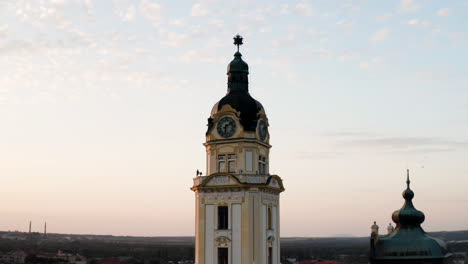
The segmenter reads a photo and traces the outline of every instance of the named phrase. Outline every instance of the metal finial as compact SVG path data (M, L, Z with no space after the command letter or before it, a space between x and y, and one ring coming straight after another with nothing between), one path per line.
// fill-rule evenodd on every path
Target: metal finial
M237 47L237 51L239 52L239 46L243 44L243 38L238 34L233 38L234 40L234 45L238 46Z
M407 180L406 182L407 184L408 189L410 185L409 170L409 169L407 169Z

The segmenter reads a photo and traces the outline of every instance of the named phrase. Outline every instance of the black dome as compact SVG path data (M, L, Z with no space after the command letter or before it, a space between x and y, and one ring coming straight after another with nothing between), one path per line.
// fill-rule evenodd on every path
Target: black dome
M228 105L240 113L239 120L245 131L255 131L257 126L258 116L259 113L263 108L260 102L254 99L248 92L238 91L231 91L218 102L213 108L211 113L211 117L219 111L224 105Z
M242 55L238 50L234 55L234 59L229 63L227 68L228 84L227 94L213 107L210 118L208 120L208 134L214 124L214 115L220 111L224 105L228 105L240 113L239 116L239 120L245 131L256 131L257 124L259 113L263 108L262 105L249 94L248 80L249 68L247 63L241 59ZM242 45L242 37L236 35L234 44L238 45Z

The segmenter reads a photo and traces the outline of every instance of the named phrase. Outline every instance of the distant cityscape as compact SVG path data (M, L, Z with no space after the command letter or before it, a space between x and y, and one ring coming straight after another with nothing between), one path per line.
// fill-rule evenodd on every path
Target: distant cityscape
M193 264L195 237L143 237L100 235L61 234L56 233L20 231L0 231L0 264L60 263L73 264ZM307 238L281 238L281 264L363 264L368 263L369 253L369 237L347 237ZM468 231L428 233L445 240L454 254L451 262L455 264L468 264Z

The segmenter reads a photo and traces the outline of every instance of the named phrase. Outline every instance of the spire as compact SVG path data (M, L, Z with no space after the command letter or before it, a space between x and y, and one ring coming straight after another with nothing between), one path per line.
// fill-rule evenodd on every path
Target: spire
M419 227L421 223L423 223L425 218L424 213L416 209L411 201L414 197L414 192L410 188L409 169L407 169L407 181L406 179L407 188L403 191L402 195L405 200L403 207L399 210L395 211L392 215L393 221L399 226L409 226L413 227L415 226Z
M410 187L410 182L409 173L409 169L407 169L407 179L406 184L407 182L407 189L411 188Z
M411 201L414 196L414 192L410 189L410 182L409 173L409 169L407 169L407 178L406 182L407 186L406 190L403 192L403 196L406 201Z
M234 45L238 46L237 47L237 52L239 52L239 46L243 44L243 40L242 35L241 37L238 33L233 39L234 39Z
M248 92L248 77L249 71L248 64L241 59L242 55L239 51L239 47L243 44L243 39L240 35L236 35L233 39L234 39L234 43L237 47L237 51L234 55L234 59L229 63L227 71L228 79L228 93L232 91Z

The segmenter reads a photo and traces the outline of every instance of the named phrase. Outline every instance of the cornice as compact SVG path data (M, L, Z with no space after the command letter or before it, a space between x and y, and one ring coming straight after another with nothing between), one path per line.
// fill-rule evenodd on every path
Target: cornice
M220 139L210 140L205 143L202 144L205 146L214 145L214 144L233 143L237 143L242 142L242 143L246 142L253 143L257 143L267 148L271 148L272 146L269 144L265 142L260 141L259 139L253 138L237 137L239 138L234 138Z

